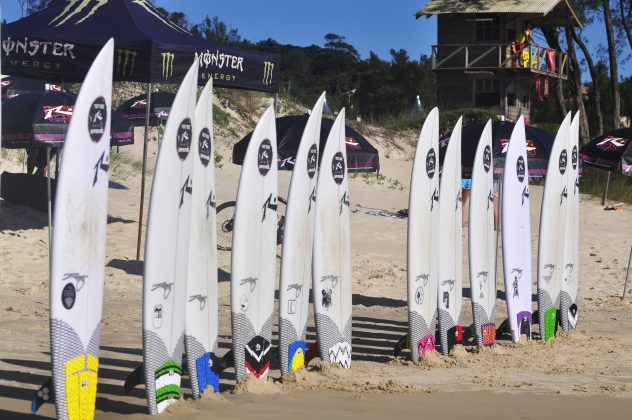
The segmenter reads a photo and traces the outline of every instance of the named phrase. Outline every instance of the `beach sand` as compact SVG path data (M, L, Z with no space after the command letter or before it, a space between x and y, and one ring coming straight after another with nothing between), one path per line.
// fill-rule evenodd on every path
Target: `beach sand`
M350 177L353 268L353 363L350 372L312 361L310 368L279 381L278 359L273 362L268 383L248 383L235 388L232 368L222 374L221 393L193 401L186 379L183 400L161 417L177 419L218 418L344 418L361 417L369 419L403 415L428 418L466 416L476 418L626 418L632 407L632 298L621 300L632 231L632 208L625 205L621 211L605 211L598 201L582 195L580 205L580 288L578 329L546 344L536 340L515 345L504 339L493 348L476 349L471 339L447 357L436 354L414 365L405 351L399 359L392 356L393 346L407 330L406 285L406 220L367 215L367 207L394 211L407 208L413 148L417 138L415 133L397 139L385 138L377 131L365 133L380 150L383 180L371 175ZM48 299L48 249L47 214L0 201L0 418L17 419L29 412L32 394L50 375ZM110 193L105 280L105 293L97 406L97 419L145 418L146 406L143 386L138 388L129 396L123 396L123 380L142 360L141 322L142 262L135 261L140 189L139 171L131 162L140 160L142 137L137 131L137 145L121 148L120 156L114 158ZM220 356L230 348L230 252L219 251ZM230 145L218 142L224 158L223 167L217 170L217 203L234 200L240 167L229 162ZM542 187L532 185L532 253L535 277L538 224ZM464 300L462 314L465 327L472 322L466 240L464 240ZM285 196L289 185L290 173L280 173L279 192ZM21 171L21 162L0 162L0 170ZM506 302L497 300L497 321L506 318ZM55 417L54 405L45 405L38 414L46 418ZM150 167L155 160L158 141L152 140L149 149ZM315 328L310 314L308 340L315 340ZM504 289L499 259L498 287L501 295ZM151 177L145 197L148 204ZM276 346L277 326L272 329Z

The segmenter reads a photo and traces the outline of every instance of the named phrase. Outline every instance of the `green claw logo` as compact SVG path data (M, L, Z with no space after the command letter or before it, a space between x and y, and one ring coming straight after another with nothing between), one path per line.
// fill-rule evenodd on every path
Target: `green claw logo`
M173 74L173 63L175 58L175 54L171 52L162 52L162 75L165 80L168 80Z
M264 63L263 84L267 86L272 84L272 78L275 65L273 62L268 61L264 61Z
M135 68L135 61L138 54L136 51L129 50L123 49L116 49L115 52L116 57L116 61L117 75L124 77L127 75L133 75Z

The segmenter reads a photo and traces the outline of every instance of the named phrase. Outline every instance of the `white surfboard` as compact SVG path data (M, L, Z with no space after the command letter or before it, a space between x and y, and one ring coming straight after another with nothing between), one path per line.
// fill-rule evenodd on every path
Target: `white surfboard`
M212 80L209 80L203 90L197 104L196 109L191 149L192 159L191 227L190 234L185 331L185 341L188 369L193 394L196 399L209 387L209 392L219 392L219 377L212 369L217 345L218 333L218 299L217 266L216 212L213 127L212 88Z
M440 183L439 212L439 238L438 242L439 258L438 311L439 330L442 353L447 356L450 349L462 341L461 313L462 305L462 203L461 180L461 138L462 116L456 124L450 138L443 164Z
M540 332L541 339L547 341L554 337L557 329L557 312L559 308L560 296L563 273L564 247L566 231L568 190L567 179L569 172L569 162L568 139L571 120L571 113L569 112L560 126L554 141L550 154L542 201L540 217L537 276L538 292L538 309Z
M579 255L578 251L579 233L579 168L578 153L579 131L579 110L575 115L569 128L568 149L571 157L567 182L568 198L563 267L564 271L560 299L560 313L562 328L566 332L576 328L579 316L578 311L577 300L579 285Z
M344 368L351 368L352 294L351 248L350 225L349 195L345 135L345 112L343 108L333 124L321 155L321 163L317 186L313 260L313 285L314 307L320 357L323 360L338 364Z
M437 108L433 108L426 118L420 133L412 170L409 199L408 232L407 262L408 270L407 280L410 346L413 361L417 361L427 353L435 350L435 328L437 317L438 269L439 209L439 172L438 168L439 134L439 112Z
M311 274L318 163L318 154L323 106L325 98L324 92L316 103L306 124L296 156L287 202L281 264L279 295L279 337L281 373L284 375L304 365L307 348L305 343L311 281Z
M193 158L191 148L195 116L197 77L197 65L193 64L183 80L173 103L157 158L149 207L145 248L143 299L143 357L146 392L150 414L157 414L179 399L182 370L182 358L184 350L185 309L187 297L187 284L189 233L191 215L192 169Z
M504 280L509 322L513 342L518 343L522 334L531 339L532 312L531 297L532 292L530 226L529 181L524 120L522 115L516 123L510 139L505 161L501 203L502 207L501 215L502 231Z
M495 313L497 289L496 282L496 261L497 237L494 227L494 192L492 140L492 124L489 120L483 130L477 147L472 170L472 183L469 202L469 223L468 227L470 286L474 324L476 331L476 338L478 347L495 345L496 330Z
M271 105L265 112L256 126L245 154L237 192L232 249L231 302L233 349L237 381L244 379L248 373L265 380L267 376L271 358L271 341L274 305L276 261L277 195L277 164L276 131L274 110Z
M106 238L109 158L112 84L114 41L110 39L98 55L89 70L79 93L69 126L62 156L56 193L50 283L50 316L51 350L57 419L92 419L94 415L98 375Z

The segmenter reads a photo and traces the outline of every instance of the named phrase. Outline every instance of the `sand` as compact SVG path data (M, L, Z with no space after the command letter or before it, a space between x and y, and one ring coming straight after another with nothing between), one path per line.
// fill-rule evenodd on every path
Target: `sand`
M620 300L632 233L632 208L624 205L622 211L604 211L598 200L582 195L580 205L580 320L577 331L560 335L549 344L536 341L515 345L504 339L494 348L477 350L470 339L447 357L435 354L418 363L412 363L406 351L398 359L392 356L393 346L407 330L406 287L406 220L367 215L367 207L394 211L407 207L411 159L416 136L413 132L387 139L375 128L367 134L380 150L384 179L353 175L351 182L353 268L353 364L350 372L319 362L280 381L277 359L273 362L267 383L252 381L235 387L233 369L226 370L221 379L221 393L193 401L185 380L184 399L162 417L175 419L220 418L350 418L359 416L368 419L402 415L435 418L440 415L497 418L595 418L625 418L632 406L632 299ZM31 395L50 375L48 312L48 239L46 214L0 201L0 418L15 419L29 412ZM105 278L105 297L97 405L97 419L145 418L146 405L142 386L128 396L123 396L122 381L141 361L141 312L142 262L135 261L140 182L137 166L142 132L137 131L137 144L122 149L114 161L109 201L109 216ZM230 348L230 310L229 306L230 252L219 252L220 355ZM220 141L219 149L224 156L223 167L217 171L217 203L234 200L240 167L229 162L230 145ZM541 187L532 186L532 252L535 265ZM472 321L466 250L465 240L463 323L468 326ZM11 154L13 161L2 161L0 170L21 171L22 163ZM289 185L289 173L280 173L279 191L284 195ZM55 417L54 405L45 405L38 414L45 418ZM505 301L497 300L498 320L506 317ZM158 141L150 142L150 165L155 161ZM307 340L315 339L312 315ZM146 198L148 202L151 180L149 176ZM499 276L498 289L505 289ZM274 326L274 346L277 338Z

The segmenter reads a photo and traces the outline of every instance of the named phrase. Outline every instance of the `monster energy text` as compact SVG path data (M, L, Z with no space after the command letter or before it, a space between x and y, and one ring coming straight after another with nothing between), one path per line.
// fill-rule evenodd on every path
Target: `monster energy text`
M242 57L230 54L222 53L218 50L211 52L208 50L205 52L195 53L195 59L199 61L200 68L208 69L210 67L215 67L219 69L228 68L238 70L243 73L243 62L244 58Z
M2 50L7 57L12 53L19 54L27 54L30 56L41 55L50 55L58 57L69 57L74 60L76 57L73 51L75 47L75 45L71 43L33 40L29 41L28 37L24 37L24 40L13 40L10 36L8 38L2 41Z

